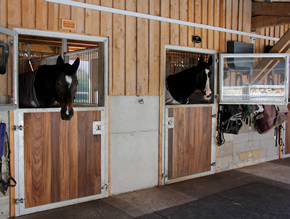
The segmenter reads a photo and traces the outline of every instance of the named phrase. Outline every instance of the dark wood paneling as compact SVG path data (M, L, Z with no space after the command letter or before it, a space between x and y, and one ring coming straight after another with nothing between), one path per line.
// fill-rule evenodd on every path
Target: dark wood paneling
M70 121L65 121L61 120L59 112L49 113L24 113L24 120L25 127L24 134L24 142L25 184L25 207L27 208L51 203L93 195L101 193L101 136L92 135L92 121L101 121L101 113L98 111L91 111L87 112L76 112Z
M186 176L203 172L210 170L211 154L211 130L212 124L211 111L211 107L193 107L191 108L174 108L169 110L169 114L174 117L174 128L168 130L168 152L169 150L168 159L169 160L168 167L169 171L168 175L170 179Z

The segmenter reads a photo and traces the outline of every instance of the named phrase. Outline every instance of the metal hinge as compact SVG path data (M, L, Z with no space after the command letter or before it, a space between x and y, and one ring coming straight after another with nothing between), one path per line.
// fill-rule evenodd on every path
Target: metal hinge
M101 190L103 190L107 191L108 189L108 185L107 184L103 184L105 185L101 186Z
M24 130L25 126L19 125L20 126L14 125L14 131L19 131L17 130L21 131Z
M24 203L25 199L21 198L19 200L18 198L14 200L15 204L17 204Z
M216 59L216 63L219 63L219 59Z
M212 165L210 166L216 166L216 162L214 162L210 164Z
M214 114L210 117L214 118L217 118L217 114Z

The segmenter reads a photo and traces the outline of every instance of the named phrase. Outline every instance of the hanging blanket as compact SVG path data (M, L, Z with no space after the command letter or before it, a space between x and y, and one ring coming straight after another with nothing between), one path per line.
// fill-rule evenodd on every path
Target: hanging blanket
M36 95L34 87L35 76L37 72L38 71L32 71L34 72L30 72L24 73L19 75L19 99L20 107L28 108L35 107L39 107L39 104Z

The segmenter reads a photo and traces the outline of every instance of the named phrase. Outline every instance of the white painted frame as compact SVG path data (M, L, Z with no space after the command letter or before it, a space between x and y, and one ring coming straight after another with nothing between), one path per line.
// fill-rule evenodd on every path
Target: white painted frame
M280 38L266 36L235 30L219 27L208 25L201 24L175 19L158 16L142 13L125 10L108 7L85 3L69 0L43 0L45 1L60 4L66 5L95 10L107 12L117 14L135 17L148 19L149 20L153 20L177 24L205 29L218 31L222 32L235 34L252 37L253 38L257 38L269 40L278 41Z
M213 96L214 100L213 103L207 104L197 104L169 105L165 105L165 90L166 88L164 79L164 87L162 109L163 114L162 119L162 140L163 138L162 145L162 185L167 184L178 182L199 177L209 175L215 173L215 166L213 165L211 166L211 170L204 172L178 178L169 180L168 177L168 108L195 107L212 107L212 115L216 115L216 103L217 81L217 51L214 50L200 49L189 47L175 46L169 45L165 45L165 51L164 56L166 61L166 50L173 50L190 52L206 54L211 54L213 59L212 70L214 77L214 91ZM216 118L212 117L212 123L211 130L212 128L211 139L211 164L216 162L216 146L215 142L216 134ZM164 74L166 77L166 62L164 70Z
M285 58L285 76L284 74L285 79L285 83L284 88L286 97L283 102L281 101L277 101L273 100L272 104L281 105L287 105L288 101L288 86L289 81L288 77L289 69L289 54L285 53L258 53L260 54L254 53L237 53L235 54L231 53L225 54L220 54L219 57L219 103L224 104L265 104L265 105L269 104L269 100L265 101L257 101L239 100L235 101L223 100L223 80L224 70L223 72L224 66L224 60L227 58ZM265 84L264 86L267 88Z
M101 127L102 125L101 137L101 194L64 201L39 206L30 208L26 208L24 203L15 204L15 216L18 216L32 213L51 209L70 205L103 198L108 196L108 120L108 38L66 33L47 31L23 29L19 28L13 28L17 33L23 35L27 35L49 37L65 39L82 40L86 41L99 42L103 43L103 53L104 85L104 107L74 107L74 111L101 111ZM24 132L17 130L14 135L14 148L15 170L15 178L17 182L15 189L15 199L19 199L23 198L25 201L24 168ZM60 108L37 108L33 109L18 109L14 111L14 125L20 125L24 126L24 113L39 112L60 112ZM18 80L16 86L18 92Z

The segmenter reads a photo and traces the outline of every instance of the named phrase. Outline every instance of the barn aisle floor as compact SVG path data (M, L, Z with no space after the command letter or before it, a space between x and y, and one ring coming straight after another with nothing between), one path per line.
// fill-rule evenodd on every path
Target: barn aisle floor
M264 218L290 218L290 158L280 160L272 161L252 166L242 168L182 182L169 185L122 194L103 199L62 208L47 211L19 217L21 219L26 219L69 218L104 218L108 219L137 218L154 218L158 219L165 218Z

